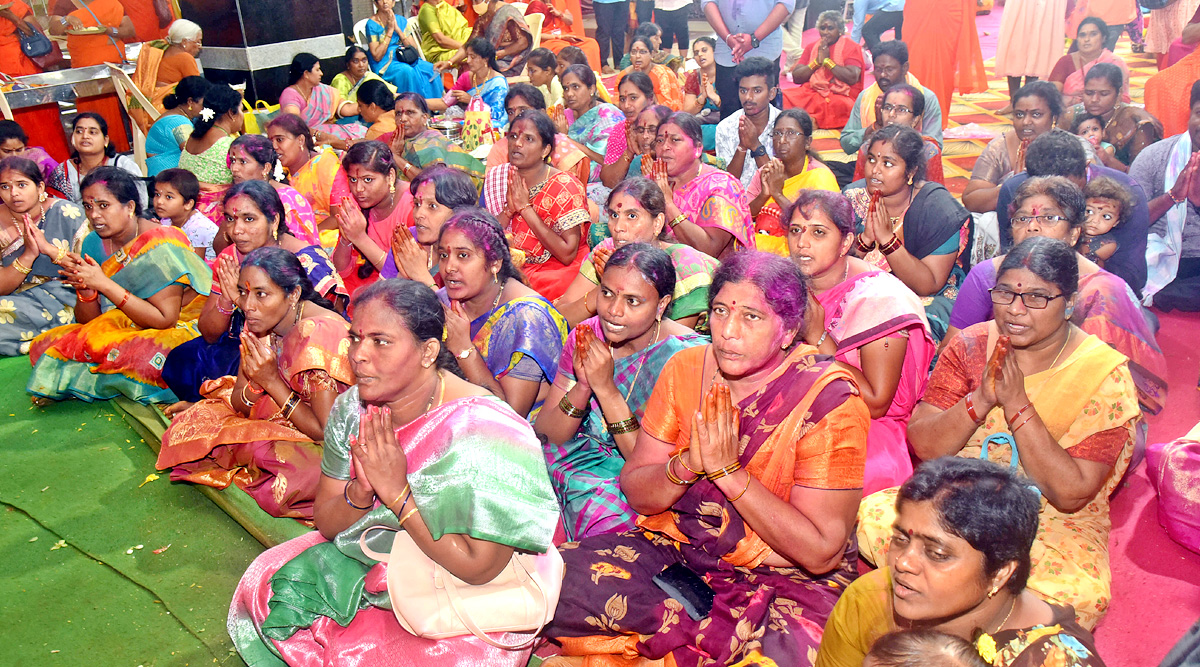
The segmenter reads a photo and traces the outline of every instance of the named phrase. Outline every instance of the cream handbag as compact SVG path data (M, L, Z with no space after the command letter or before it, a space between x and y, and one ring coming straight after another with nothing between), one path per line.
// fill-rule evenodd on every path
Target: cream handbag
M507 650L523 649L532 645L544 626L552 620L561 589L564 567L562 557L553 545L545 554L514 553L505 569L490 582L478 585L469 584L457 578L427 556L404 530L397 531L385 526L375 526L363 532L359 541L363 553L372 559L387 563L387 588L393 611L400 625L409 632L422 638L437 639L472 634L490 645ZM367 535L376 530L396 532L390 554L376 552L367 545ZM488 637L486 633L531 632L529 640L513 645L503 644Z

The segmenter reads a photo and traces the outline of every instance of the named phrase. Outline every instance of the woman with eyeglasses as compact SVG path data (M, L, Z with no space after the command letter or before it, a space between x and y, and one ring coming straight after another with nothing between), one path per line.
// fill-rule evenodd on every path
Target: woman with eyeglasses
M1043 500L1028 586L1046 601L1073 606L1080 624L1091 630L1108 608L1111 578L1108 560L1109 498L1133 457L1135 431L1142 417L1126 356L1071 323L1074 312L1080 305L1078 257L1072 248L1058 239L1033 236L1016 245L1000 265L995 286L989 290L995 321L972 325L951 340L940 355L924 395L908 424L908 440L916 456L924 461L952 455L971 459L982 458L1017 469L1032 481ZM860 510L859 544L864 557L881 566L894 531L896 488L865 497ZM1060 217L1038 213L1022 217Z
M782 211L790 207L802 190L822 190L840 192L835 176L810 147L814 125L813 120L804 109L787 109L777 116L771 133L775 157L753 175L746 192L758 231L781 237L786 233L781 224Z
M925 96L916 88L906 83L899 83L890 88L884 96L880 111L882 126L897 125L909 127L921 133L925 108ZM926 180L945 185L941 148L935 138L925 135L921 135L925 139L926 171ZM868 139L859 150L853 180L864 178Z
M1167 391L1165 359L1134 295L1124 280L1077 253L1079 280L1079 302L1072 315L1072 322L1087 333L1095 335L1131 360L1130 369L1137 387L1142 410L1155 415L1161 410ZM1018 190L1013 204L1012 231L1015 243L1039 236L1056 239L1075 247L1087 218L1096 213L1087 203L1078 187L1061 176L1027 179ZM975 265L963 283L951 313L947 341L960 331L993 318L993 305L988 291L996 285L998 269L1006 258L1001 256Z

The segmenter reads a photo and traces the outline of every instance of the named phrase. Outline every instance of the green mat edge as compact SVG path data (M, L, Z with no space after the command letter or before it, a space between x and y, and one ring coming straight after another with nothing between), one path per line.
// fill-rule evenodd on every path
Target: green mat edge
M273 517L261 509L255 500L234 484L223 490L203 485L193 485L203 494L241 526L255 539L265 547L269 548L308 533L312 530L294 519ZM142 404L124 397L118 397L111 401L122 417L142 438L156 454L161 448L161 438L171 422L157 407Z

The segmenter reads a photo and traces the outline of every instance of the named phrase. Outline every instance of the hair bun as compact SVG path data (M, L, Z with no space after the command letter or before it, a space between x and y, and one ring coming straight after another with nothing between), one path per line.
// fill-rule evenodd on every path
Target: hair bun
M165 108L170 109L176 108L179 104L178 98L175 92L171 92L166 95L163 100L163 104Z

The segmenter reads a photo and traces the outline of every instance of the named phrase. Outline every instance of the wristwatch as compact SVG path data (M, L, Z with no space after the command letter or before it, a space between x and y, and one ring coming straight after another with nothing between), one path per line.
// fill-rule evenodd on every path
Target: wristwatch
M763 145L760 144L758 147L749 152L750 157L755 158L762 157L767 155L767 148Z
M760 44L760 41L753 32L750 35L752 48L759 48Z

